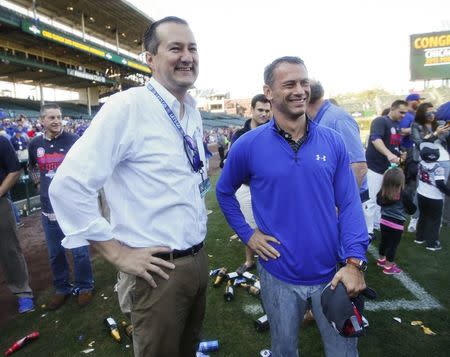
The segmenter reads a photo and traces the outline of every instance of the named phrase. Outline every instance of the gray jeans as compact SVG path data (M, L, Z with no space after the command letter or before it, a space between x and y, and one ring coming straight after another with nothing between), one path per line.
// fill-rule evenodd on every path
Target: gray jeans
M309 304L308 299L310 299L315 320L320 331L326 356L333 357L353 357L358 356L357 345L357 338L345 338L339 335L327 320L323 313L320 300L322 291L326 284L312 286L294 285L284 282L274 277L258 264L258 269L261 281L261 293L264 307L267 314L270 326L271 338L271 348L273 357L296 357L300 356L298 349L298 339L301 321Z
M32 297L33 295L32 291L29 285L28 271L26 262L19 244L15 218L10 203L6 197L0 197L0 265L4 273L7 285L12 293L19 297Z

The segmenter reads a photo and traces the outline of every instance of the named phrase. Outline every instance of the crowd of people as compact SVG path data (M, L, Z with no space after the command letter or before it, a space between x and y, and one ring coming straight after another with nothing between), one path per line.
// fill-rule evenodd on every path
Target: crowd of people
M75 295L81 308L91 302L94 280L88 249L90 244L119 271L117 289L121 310L130 315L133 326L133 348L136 356L195 356L205 314L208 267L205 245L207 218L204 198L212 186L207 174L208 142L217 142L222 170L216 188L217 199L227 221L246 246L245 260L238 270L240 274L257 266L261 282L262 302L269 319L272 356L297 356L301 317L311 308L321 334L326 356L357 356L357 338L337 333L323 312L321 301L322 292L328 285L333 290L343 285L349 297L355 297L366 290L367 248L379 229L381 236L378 264L386 275L402 273L394 260L408 216L417 217L415 242L433 252L440 250L439 234L444 210L444 195L449 195L450 102L442 104L436 113L433 105L414 93L403 100L394 101L386 114L372 120L368 149L363 148L357 122L339 106L324 98L324 89L319 81L309 79L307 67L300 57L283 57L276 59L265 68L263 94L255 95L251 104L251 117L240 130L218 129L211 132L203 132L201 116L188 92L198 76L198 53L194 35L186 21L176 17L167 17L151 24L144 34L145 59L153 75L147 85L114 94L102 107L89 126L63 117L60 106L53 104L42 105L39 122L20 117L14 122L4 119L0 139L0 260L9 288L19 298L19 313L32 311L34 307L33 293L29 285L27 266L18 242L16 224L7 194L21 173L20 161L26 162L29 175L41 194L42 218L55 291L47 307L53 310L62 306L70 296ZM109 209L108 216L99 211L99 193L105 196ZM71 250L74 260L74 278L70 279L66 250ZM142 117L149 118L142 126Z

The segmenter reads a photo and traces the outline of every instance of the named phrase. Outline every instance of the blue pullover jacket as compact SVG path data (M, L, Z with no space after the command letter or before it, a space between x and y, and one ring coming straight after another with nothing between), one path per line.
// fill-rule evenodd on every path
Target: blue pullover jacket
M249 182L252 198L253 213L258 227L263 233L276 237L282 245L272 244L280 253L280 257L266 262L260 259L262 266L275 277L288 283L300 285L314 285L329 282L336 272L336 263L350 256L366 260L365 254L369 241L356 181L351 169L346 148L340 135L333 130L310 122L307 140L296 154L284 138L278 132L273 118L270 122L246 133L232 147L216 188L217 199L228 222L246 244L254 231L245 221L234 194L241 184Z

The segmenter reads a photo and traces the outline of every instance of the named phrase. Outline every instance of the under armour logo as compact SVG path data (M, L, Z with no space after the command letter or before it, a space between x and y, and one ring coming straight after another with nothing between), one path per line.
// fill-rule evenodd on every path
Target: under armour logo
M326 155L322 155L322 156L318 154L316 154L316 159L317 161L321 160L325 162L326 160Z

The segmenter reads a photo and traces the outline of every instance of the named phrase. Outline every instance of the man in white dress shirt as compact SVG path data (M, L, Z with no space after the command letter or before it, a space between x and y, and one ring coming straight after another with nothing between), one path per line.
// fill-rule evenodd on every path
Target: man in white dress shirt
M186 92L194 83L198 74L198 53L194 36L185 20L174 17L168 17L151 24L144 36L147 63L154 76L146 86L130 89L113 95L98 113L85 133L69 152L53 180L50 190L50 197L58 220L66 236L62 244L68 248L91 244L119 270L118 292L120 301L130 300L131 319L134 326L133 340L135 356L195 356L205 311L207 279L207 256L202 244L206 234L206 212L203 198L209 188L209 180L202 167L205 159L202 141L202 120L193 100ZM97 204L97 193L103 186L111 212L111 224L100 215Z

